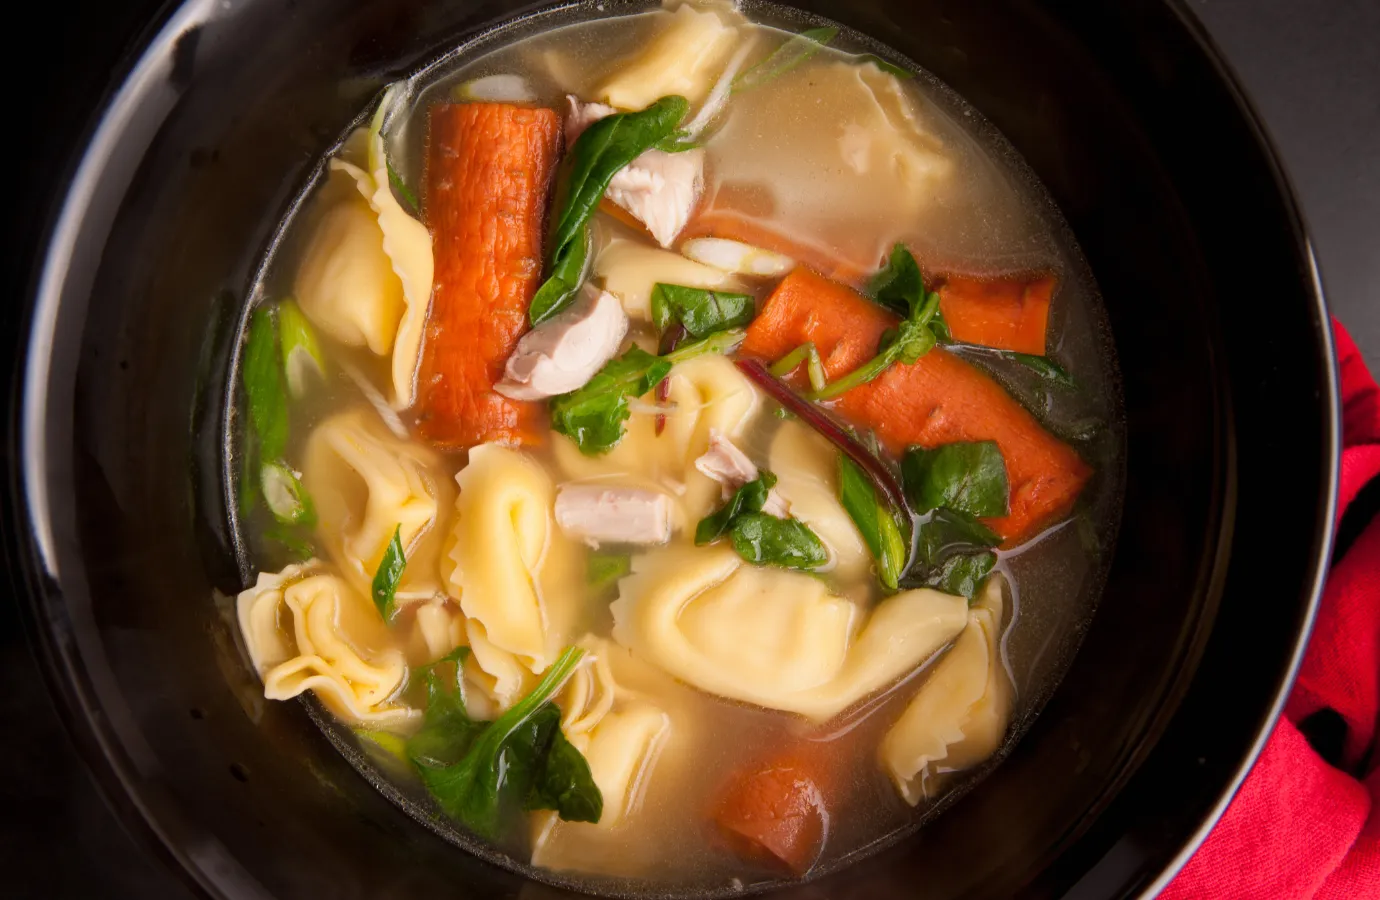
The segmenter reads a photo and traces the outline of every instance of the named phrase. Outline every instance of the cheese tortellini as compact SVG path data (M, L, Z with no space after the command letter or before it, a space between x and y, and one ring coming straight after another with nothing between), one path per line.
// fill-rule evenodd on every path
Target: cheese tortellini
M738 40L738 28L724 20L729 13L697 9L687 3L668 15L660 17L670 20L632 62L618 64L615 75L597 91L600 100L620 109L639 111L664 96L679 95L696 105L708 95L730 51Z
M583 615L583 552L558 529L554 519L555 484L541 466L521 452L498 444L487 444L471 449L467 466L455 478L460 488L446 559L448 584L467 620L465 629L474 660L491 681L488 688L501 709L522 696L535 674L543 672L570 640Z
M842 579L853 579L865 574L871 562L869 553L857 528L839 500L837 450L820 435L799 422L787 421L780 427L771 444L768 468L779 478L774 490L788 503L791 516L801 521L818 535L829 553L829 567Z
M437 455L420 444L401 440L389 432L370 410L360 408L337 414L318 425L306 441L302 481L315 503L319 521L317 533L332 558L356 588L366 594L395 530L399 530L407 564L396 594L398 604L431 598L442 592L439 558L444 537L443 518L450 509L454 492Z
M656 282L716 290L739 291L743 285L730 273L689 259L677 253L649 246L644 243L623 238L614 238L598 253L594 268L595 274L604 279L604 290L618 297L630 318L646 321L651 319L650 297Z
M612 605L615 639L691 686L719 696L825 721L909 672L957 635L968 619L965 599L923 588L888 597L868 617L852 602L833 594L822 580L799 572L750 566L728 547L666 549L634 559L633 574L621 580L619 597Z
M407 667L401 651L393 647L386 627L367 598L315 561L289 567L278 574L260 573L255 585L237 596L237 616L252 663L263 680L266 699L285 700L311 689L336 716L350 723L397 731L413 728L420 720L420 712L395 702L394 697L406 678Z
M721 486L694 467L694 461L708 449L712 430L731 440L741 435L763 406L759 392L727 358L712 354L675 365L668 377L670 407L662 434L655 433L655 414L642 410L633 413L626 424L626 434L610 452L594 457L583 455L572 441L560 435L552 436L558 465L570 479L636 487L652 487L670 494L674 500L673 528L689 531L720 502Z
M999 747L1005 735L1011 711L1013 689L1004 667L1000 649L1003 613L1003 582L1000 576L990 577L980 600L968 614L968 623L950 651L943 657L881 744L880 759L905 801L912 805L934 795L941 775L970 768L991 756Z

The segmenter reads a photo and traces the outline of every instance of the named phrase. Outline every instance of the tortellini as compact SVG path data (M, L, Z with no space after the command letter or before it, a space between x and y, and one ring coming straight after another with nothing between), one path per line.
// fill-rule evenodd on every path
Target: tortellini
M318 425L306 441L302 482L315 503L319 521L317 532L330 555L352 583L366 595L395 530L399 530L407 564L396 594L399 605L443 594L439 560L445 536L443 517L450 509L455 491L442 470L440 458L422 445L397 438L368 410L360 408L337 414Z
M598 254L594 269L596 276L604 278L604 289L618 297L630 318L646 321L651 320L650 297L654 285L659 282L707 289L736 291L742 288L741 283L730 273L689 259L676 253L650 246L643 242L614 237Z
M760 394L726 357L711 355L676 364L668 378L670 407L662 434L656 434L654 412L639 408L628 420L624 437L608 453L594 457L583 455L572 441L556 434L553 438L556 461L567 478L634 487L649 487L667 492L676 500L672 527L679 531L692 530L697 522L720 503L721 486L695 468L694 461L708 449L711 430L731 440L740 436L762 407Z
M533 820L533 864L556 868L601 870L600 859L609 859L619 853L620 825L635 826L634 818L655 766L660 773L662 756L673 740L684 749L687 718L673 715L675 692L685 690L608 639L586 637L581 643L589 654L555 701L562 710L561 728L569 741L586 757L603 798L603 812L598 823L561 823L553 812L537 813ZM657 782L666 780L662 772Z
M822 437L799 422L787 421L781 426L771 444L768 468L779 478L774 490L789 504L790 514L812 529L821 539L829 553L831 569L842 579L850 580L865 574L870 564L870 555L857 528L839 500L837 450Z
M727 22L719 12L697 9L687 3L664 18L670 20L633 61L615 66L616 74L598 90L598 99L620 109L640 110L666 95L681 95L694 104L701 102L709 93L731 49L738 42L739 30Z
M560 652L583 617L583 551L561 532L554 521L554 483L541 466L521 452L498 444L486 444L471 449L468 464L456 478L460 489L447 551L448 585L467 618L466 631L475 662L492 681L487 687L502 709L523 695L534 675L545 670Z
M880 759L906 802L912 805L932 796L942 775L970 768L991 756L999 747L1005 735L1011 711L1013 689L1002 661L1000 645L1003 613L1003 581L998 575L990 578L979 601L970 612L965 629L948 653L942 658L881 744Z
M241 630L254 667L263 680L266 699L285 700L311 689L336 716L350 723L391 730L406 730L417 725L421 713L393 700L408 671L402 652L392 646L387 629L369 600L315 561L289 567L279 574L260 573L255 585L237 596L237 613Z
M906 674L955 637L968 619L965 599L927 589L906 591L885 599L868 617L851 601L835 596L822 580L803 573L748 565L729 547L665 549L634 559L633 574L621 580L619 597L612 605L615 639L670 674L706 692L776 710L797 713L818 721L826 720Z

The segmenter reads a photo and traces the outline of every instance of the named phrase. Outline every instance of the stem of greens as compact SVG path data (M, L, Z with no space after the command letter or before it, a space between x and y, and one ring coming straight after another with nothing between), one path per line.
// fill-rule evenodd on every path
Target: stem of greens
M769 370L774 377L783 378L796 369L803 361L807 365L807 374L812 391L817 393L823 391L827 384L827 379L819 353L814 342L806 342L772 365Z

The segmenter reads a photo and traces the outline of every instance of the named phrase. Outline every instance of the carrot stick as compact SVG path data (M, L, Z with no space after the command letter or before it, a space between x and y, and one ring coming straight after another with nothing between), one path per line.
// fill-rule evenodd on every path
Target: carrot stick
M1053 276L1045 275L1034 279L1020 278L985 280L951 275L939 288L940 310L955 339L959 341L1041 356L1046 354L1046 330L1055 281Z
M806 874L818 858L828 834L829 816L825 793L833 788L833 773L824 756L823 745L801 741L761 765L737 772L729 780L715 804L713 819L725 841L741 857L798 877Z
M528 326L527 309L542 276L542 248L546 205L559 150L561 123L556 112L494 103L440 104L431 109L426 200L435 256L435 285L427 324L418 384L418 429L425 438L444 447L464 448L491 441L528 444L540 441L542 409L538 404L511 400L493 391L517 342Z
M850 420L873 430L889 452L900 453L913 444L928 448L959 441L995 440L1005 460L1011 489L1009 515L983 520L1011 546L1069 510L1092 472L1071 448L1045 431L1038 421L987 375L938 347L912 364L897 363L872 382L857 387L838 397L834 409ZM741 350L773 361L808 340L820 350L830 380L840 377L875 355L883 332L897 323L895 316L845 287L798 267L772 291L747 333Z

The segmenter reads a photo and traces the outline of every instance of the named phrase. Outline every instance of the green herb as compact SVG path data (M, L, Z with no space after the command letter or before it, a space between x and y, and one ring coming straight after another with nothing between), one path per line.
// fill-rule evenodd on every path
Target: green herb
M831 41L837 34L837 29L831 26L806 30L789 38L765 59L743 72L733 83L732 92L737 92L759 87L785 74L805 62Z
M873 54L864 54L859 57L859 61L863 63L871 63L885 73L890 74L898 78L905 79L910 79L915 76L912 72L897 65L883 59Z
M260 483L262 494L270 511L278 522L285 525L313 526L317 519L313 503L296 473L282 462L265 463L261 468Z
M653 321L659 333L663 334L676 325L682 325L687 333L694 338L703 338L715 333L747 325L755 317L754 298L746 294L719 292L672 284L656 283L650 295L650 304Z
M555 397L550 401L553 429L573 439L583 454L595 455L606 452L624 436L624 422L630 417L629 398L642 396L656 387L672 368L672 361L650 354L635 345L618 358L610 361L583 387L573 392Z
M879 579L889 589L896 590L907 563L907 543L897 520L898 513L880 498L872 482L864 471L845 454L839 453L838 466L841 504L857 526L877 565Z
M597 823L602 815L603 797L594 781L588 762L581 752L570 743L559 727L559 710L552 705L547 707L556 712L557 727L552 729L549 746L537 768L532 787L525 804L527 809L555 809L563 820Z
M822 361L814 342L806 342L773 364L769 370L772 375L778 378L786 377L804 361L807 368L807 376L812 390L816 392L823 391L828 382Z
M305 540L282 526L275 526L264 530L264 537L283 546L296 561L305 561L315 555L312 546Z
M395 595L406 566L406 562L399 524L386 548L384 554L372 583L372 593L375 604L382 618L387 621L391 618L395 610Z
M587 565L587 583L591 591L596 594L601 594L631 571L631 559L628 554L596 553L589 554Z
M260 307L252 314L241 374L259 459L275 460L281 457L287 441L288 423L286 400L283 388L273 311L266 307Z
M704 355L728 353L737 347L745 338L745 331L741 329L732 329L715 333L701 339L683 344L661 358L671 363L676 364Z
M685 132L679 131L674 134L657 142L653 148L667 153L679 153L703 147L705 142L701 139L688 139Z
M548 281L538 292L529 308L530 323L534 326L557 314L569 304L582 276L588 241L587 226L614 175L647 150L675 133L690 106L684 97L666 96L639 112L613 114L592 124L577 139L569 154L572 163L561 206L555 215Z
M914 511L920 514L943 507L977 516L1003 516L1009 512L1009 490L1006 468L998 445L993 441L951 443L930 450L914 447L907 451L902 462L902 474L905 492Z
M902 312L905 317L895 329L890 329L883 335L877 356L811 396L816 400L828 400L875 379L897 362L912 364L934 347L938 340L929 325L939 310L939 294L925 290L921 273L910 252L902 244L896 244L888 264L873 280L872 289L878 302L888 308Z
M937 569L931 572L924 582L924 586L931 587L946 593L962 596L971 601L995 565L997 557L995 553L989 551L967 555L959 555L951 557Z
M470 651L468 647L460 647L433 663L415 669L412 677L425 683L427 704L422 727L406 743L406 752L409 759L421 765L442 766L453 764L461 758L486 724L472 720L467 711L462 683L462 666ZM448 687L437 670L453 664L452 686Z
M827 553L819 537L803 523L793 518L782 518L757 512L739 515L734 521L730 530L731 545L742 558L754 564L805 570L816 568L827 561Z
M491 838L498 833L502 811L535 802L556 802L559 815L586 816L602 809L602 797L585 764L583 770L570 764L569 751L560 750L560 758L554 765L546 762L559 727L560 709L548 702L579 663L585 652L573 646L564 651L533 690L475 736L457 763L442 767L417 764L423 783L445 812L481 836Z
M324 377L325 366L324 359L318 340L309 322L296 303L289 299L278 304L278 326L282 363L288 389L292 397L298 399L304 396L312 379L320 379Z
M1042 379L1064 387L1075 387L1076 383L1070 373L1051 358L985 346L949 340L944 341L946 349L962 356L990 357L1004 360L1023 367Z
M394 167L390 160L386 160L385 163L390 184L406 206L409 214L416 216L420 210L420 204L416 195L408 186Z
M777 479L773 473L761 469L757 478L739 487L719 510L702 519L698 524L695 536L696 545L704 545L719 539L729 531L737 517L761 512Z
M967 513L941 508L934 511L929 520L917 526L916 561L927 574L941 568L951 557L985 552L999 544L1001 539L996 533Z

